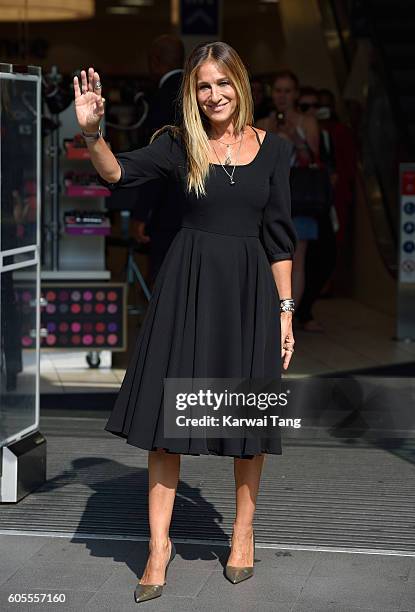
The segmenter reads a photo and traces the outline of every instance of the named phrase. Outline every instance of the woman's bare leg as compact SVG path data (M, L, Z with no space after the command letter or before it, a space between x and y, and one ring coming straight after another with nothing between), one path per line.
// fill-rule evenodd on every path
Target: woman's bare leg
M139 583L144 584L164 584L165 570L170 554L171 548L169 538L169 531L180 470L180 454L168 453L161 449L155 451L149 451L148 456L149 488L149 518L150 530L149 555L145 569Z
M233 533L231 553L226 564L236 567L249 566L253 566L253 549L252 536L253 520L256 507L256 503L262 469L264 461L264 455L260 454L250 459L246 459L234 458L234 470L236 493L236 518L233 525Z

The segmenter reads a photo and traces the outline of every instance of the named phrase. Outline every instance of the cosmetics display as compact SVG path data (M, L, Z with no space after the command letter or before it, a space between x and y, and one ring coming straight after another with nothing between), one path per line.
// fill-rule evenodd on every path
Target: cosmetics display
M96 173L76 119L74 104L72 103L54 118L59 125L45 141L44 177L45 195L43 200L42 263L41 277L43 281L60 282L85 281L89 279L96 281L110 280L111 276L110 271L106 269L106 236L111 234L111 225L109 216L104 214L107 209L106 202L110 192L105 186L98 182ZM102 121L102 128L105 135L105 121Z
M126 285L122 283L48 283L42 285L41 328L46 330L41 338L41 347L64 349L103 350L120 351L126 350ZM34 288L30 285L18 284L15 288L16 305L21 314L21 343L23 348L35 348L36 339L32 331L32 302L35 298Z
M96 173L84 172L78 172L70 171L65 174L64 180L65 190L65 195L72 197L107 197L111 195L109 190L98 182Z
M64 140L64 146L66 158L72 160L72 159L81 160L85 159L90 160L90 154L84 139L81 134L75 134L74 138ZM106 142L110 149L111 147L110 142Z
M64 146L67 159L86 159L90 160L90 155L84 139L81 134L76 134L73 139L64 141Z
M87 235L95 234L96 235L109 235L111 232L111 228L110 221L105 213L97 211L93 212L82 210L70 210L65 212L64 216L65 228L65 232L72 234Z

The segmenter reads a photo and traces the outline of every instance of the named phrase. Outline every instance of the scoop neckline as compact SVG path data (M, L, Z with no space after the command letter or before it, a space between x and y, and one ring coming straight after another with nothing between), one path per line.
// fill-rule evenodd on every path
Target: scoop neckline
M255 162L259 155L268 136L268 130L265 130L265 135L259 148L256 154L252 160L246 164L238 164L234 167L245 167L249 166ZM210 165L217 166L221 167L223 165L219 163L209 162ZM233 167L233 164L230 165Z

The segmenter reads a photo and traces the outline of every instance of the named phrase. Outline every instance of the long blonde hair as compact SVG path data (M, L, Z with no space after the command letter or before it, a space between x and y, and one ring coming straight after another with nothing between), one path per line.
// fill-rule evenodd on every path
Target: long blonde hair
M205 184L209 171L209 155L210 151L207 130L209 126L209 120L199 108L197 100L197 73L200 66L208 60L216 62L230 80L237 94L236 107L233 119L234 131L238 136L246 126L253 124L253 103L249 78L247 71L241 59L235 50L224 42L217 41L210 43L202 43L193 50L186 61L179 96L180 126L165 125L153 134L151 141L167 128L182 138L186 149L188 163L187 190L189 194L193 189L197 196L206 195Z

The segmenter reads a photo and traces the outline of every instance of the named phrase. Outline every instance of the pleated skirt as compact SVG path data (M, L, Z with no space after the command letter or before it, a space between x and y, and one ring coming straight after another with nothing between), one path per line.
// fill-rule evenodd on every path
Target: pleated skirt
M128 444L147 450L163 449L167 452L194 455L209 454L245 458L251 458L261 453L282 454L281 434L278 427L268 428L265 434L236 437L166 437L164 430L164 378L235 378L272 379L278 385L281 378L281 356L279 298L271 268L259 238L255 236L239 236L220 234L183 226L173 239L158 274L143 322L136 339L131 358L105 430L124 438Z

